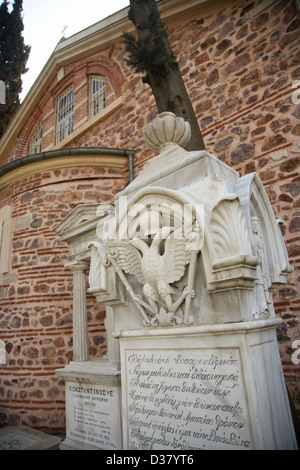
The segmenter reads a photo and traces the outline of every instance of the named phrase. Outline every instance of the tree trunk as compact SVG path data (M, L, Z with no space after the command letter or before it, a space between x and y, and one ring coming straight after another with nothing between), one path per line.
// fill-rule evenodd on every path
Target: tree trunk
M146 43L152 40L155 34L160 33L162 37L162 49L167 52L165 55L173 58L168 60L168 64L160 64L164 69L157 67L157 62L152 68L151 64L145 65L146 72L146 76L143 80L149 84L153 92L159 113L167 111L173 112L176 116L181 117L188 121L191 126L191 138L186 147L187 150L203 150L205 147L201 133L193 107L189 97L177 62L175 58L163 26L155 0L130 0L130 8L128 16L135 26L137 30L139 41ZM150 19L152 14L156 14L159 19L154 29ZM157 55L159 57L159 50ZM164 34L161 34L163 30Z

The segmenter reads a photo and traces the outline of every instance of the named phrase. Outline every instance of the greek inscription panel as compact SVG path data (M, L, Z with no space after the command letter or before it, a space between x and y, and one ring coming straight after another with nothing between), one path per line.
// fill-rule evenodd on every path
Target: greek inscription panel
M128 435L129 448L133 450L164 449L185 450L202 449L251 449L249 430L247 423L247 407L238 348L223 349L187 350L158 350L152 351L126 350L127 381Z
M94 384L85 384L68 382L67 387L67 421L68 437L73 440L88 445L102 449L108 450L112 449L116 450L121 448L121 437L119 417L118 411L120 406L119 401L118 392L117 388Z

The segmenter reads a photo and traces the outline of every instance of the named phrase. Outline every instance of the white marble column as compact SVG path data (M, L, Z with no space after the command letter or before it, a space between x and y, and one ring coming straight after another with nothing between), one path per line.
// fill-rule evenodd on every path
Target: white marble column
M86 295L86 281L85 272L88 268L88 264L83 262L77 262L79 263L69 266L69 267L73 274L73 361L78 362L88 361L88 335L87 318Z
M110 306L106 305L106 310L105 325L107 336L107 358L109 363L119 365L120 363L120 353L119 340L113 336L114 327L113 316L114 315L113 308Z

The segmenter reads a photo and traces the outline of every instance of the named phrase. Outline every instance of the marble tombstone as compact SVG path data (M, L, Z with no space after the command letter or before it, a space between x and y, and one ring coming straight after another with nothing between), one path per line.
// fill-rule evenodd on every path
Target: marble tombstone
M94 205L88 218L90 207L81 206L55 229L70 245L70 266L74 272L89 268L89 291L106 304L108 358L91 362L84 352L63 370L57 372L66 379L67 401L67 448L113 448L137 450L256 449L297 449L296 441L276 337L276 328L282 321L275 316L271 292L285 281L290 269L280 229L261 181L255 173L242 176L206 151L185 151L183 147L190 137L190 124L170 113L164 113L145 127L145 142L157 153L128 187L118 195L114 205ZM77 292L83 292L74 314L75 349L86 348L87 329L85 323L84 288L75 279ZM93 407L92 397L103 397L108 400ZM88 432L93 433L98 443L84 439Z

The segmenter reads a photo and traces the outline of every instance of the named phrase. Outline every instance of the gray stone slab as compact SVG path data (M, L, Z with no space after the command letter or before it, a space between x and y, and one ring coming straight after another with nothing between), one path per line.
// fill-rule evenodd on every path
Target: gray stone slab
M47 434L43 432L30 428L26 426L21 425L19 426L10 426L0 429L0 450L58 450L61 438Z

